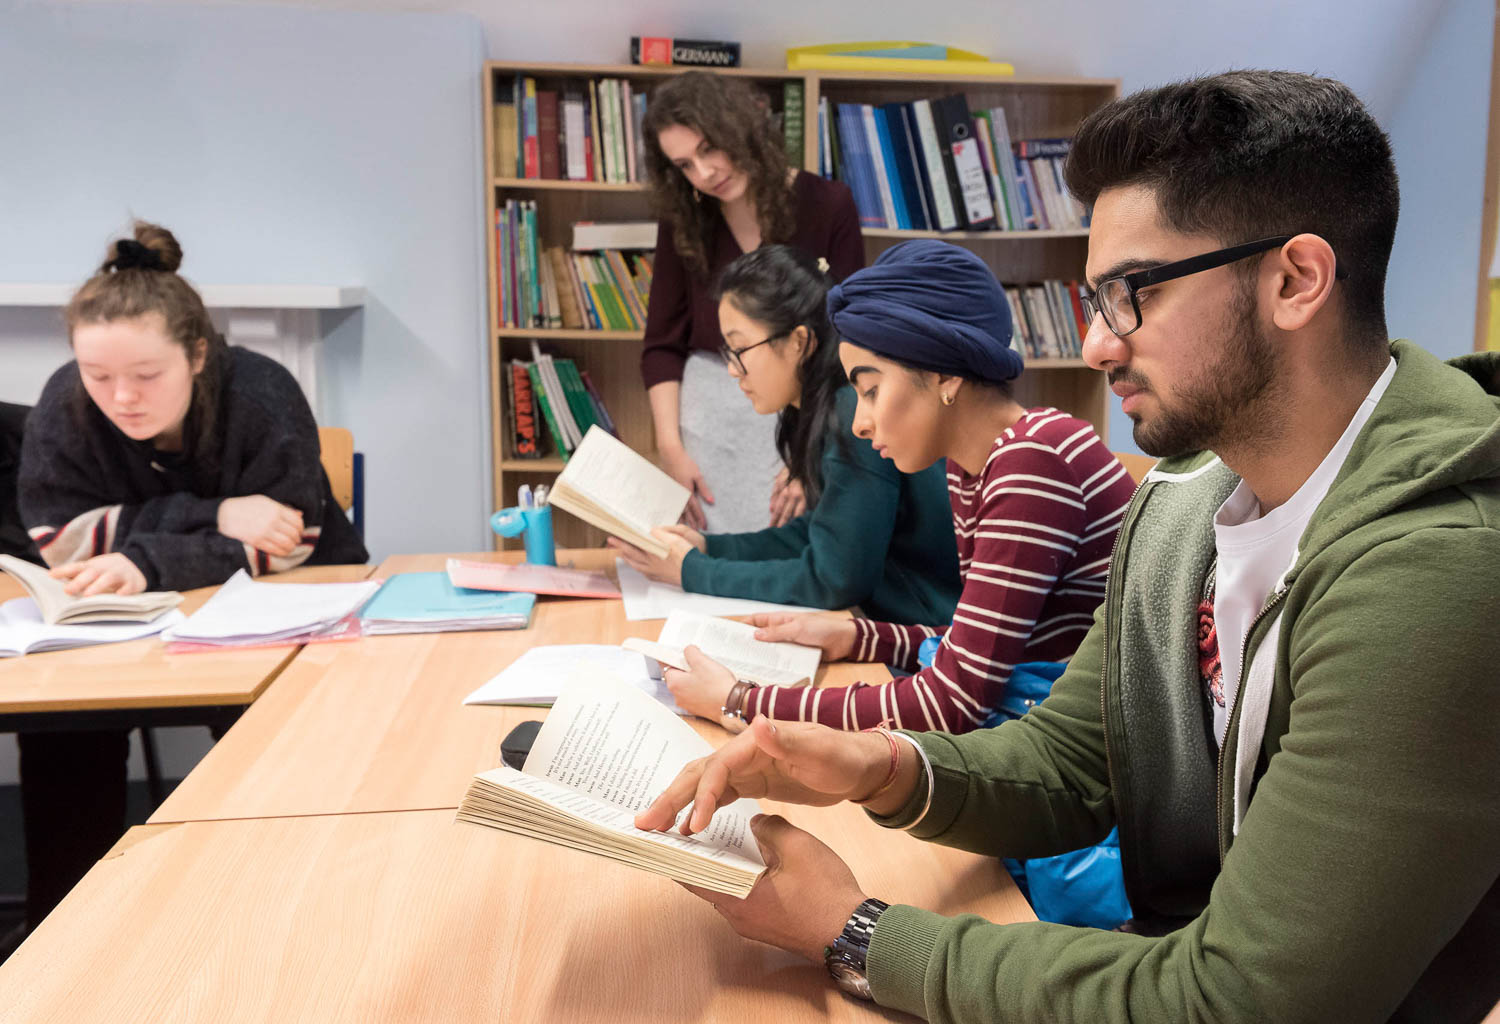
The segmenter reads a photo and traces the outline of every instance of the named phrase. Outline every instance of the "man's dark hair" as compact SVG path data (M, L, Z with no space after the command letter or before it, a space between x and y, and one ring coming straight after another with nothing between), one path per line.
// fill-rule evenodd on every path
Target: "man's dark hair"
M1299 72L1244 70L1188 80L1122 97L1089 115L1078 129L1064 170L1068 188L1090 208L1104 189L1140 185L1152 190L1167 226L1179 232L1212 234L1227 246L1283 234L1314 233L1328 242L1349 278L1342 283L1349 321L1362 340L1386 342L1383 288L1399 212L1398 181L1387 136L1347 85Z

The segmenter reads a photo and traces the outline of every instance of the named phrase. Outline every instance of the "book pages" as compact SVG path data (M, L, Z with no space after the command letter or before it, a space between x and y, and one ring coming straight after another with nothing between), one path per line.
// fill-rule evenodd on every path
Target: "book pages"
M652 528L677 523L691 494L667 474L607 432L595 426L590 428L558 477L549 501L598 527L656 554L665 554L665 547L650 537Z
M0 554L0 568L17 580L36 603L43 621L49 625L106 622L149 622L182 602L182 595L174 591L150 591L131 595L105 594L77 597L67 594L64 581L50 577L49 569L10 555Z
M504 766L478 774L458 811L458 819L596 854L695 885L739 896L747 895L765 866L748 822L760 809L754 800L742 799L717 811L707 831L693 836L637 830L632 819L664 790L686 762L709 754L712 748L694 730L639 689L598 669L575 669L534 742L522 772Z
M812 683L821 662L821 650L793 643L760 641L754 638L756 627L738 621L678 610L669 615L656 643L632 637L621 645L674 668L686 670L685 647L696 645L708 656L734 673L738 678L766 686L796 686Z

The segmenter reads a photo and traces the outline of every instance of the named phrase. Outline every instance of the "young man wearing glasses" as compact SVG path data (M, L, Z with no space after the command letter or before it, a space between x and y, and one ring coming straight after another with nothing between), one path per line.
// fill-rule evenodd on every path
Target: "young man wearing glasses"
M842 983L904 1011L943 1020L1477 1021L1500 997L1500 492L1500 353L1441 362L1412 343L1387 341L1382 294L1399 201L1388 139L1348 89L1334 81L1284 72L1234 72L1131 95L1093 114L1080 128L1067 166L1070 189L1093 208L1088 271L1096 311L1083 354L1108 375L1144 451L1164 457L1135 496L1119 535L1102 613L1049 699L1018 721L984 733L847 736L796 723L760 723L684 773L638 823L669 828L671 810L697 802L687 827L702 828L715 805L738 794L814 803L861 798L877 822L926 839L1007 856L1036 856L1094 841L1118 824L1135 935L1027 923L1002 926L869 899L834 853L776 817L757 823L771 869L744 902L713 897L739 932L826 960Z

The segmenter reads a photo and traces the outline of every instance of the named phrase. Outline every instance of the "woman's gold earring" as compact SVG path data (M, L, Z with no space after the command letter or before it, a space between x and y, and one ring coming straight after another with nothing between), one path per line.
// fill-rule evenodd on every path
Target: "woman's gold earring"
M950 393L940 393L942 404L946 406L952 406L955 400L954 396Z

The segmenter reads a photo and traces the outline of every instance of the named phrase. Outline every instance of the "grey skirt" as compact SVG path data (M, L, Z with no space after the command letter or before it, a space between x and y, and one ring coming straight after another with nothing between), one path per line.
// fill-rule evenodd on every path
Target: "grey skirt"
M721 356L695 350L686 362L680 395L680 430L685 450L696 461L715 503L701 502L707 522L706 533L737 533L763 529L770 525L769 502L774 479L783 466L773 444L777 416L758 414L728 372Z

